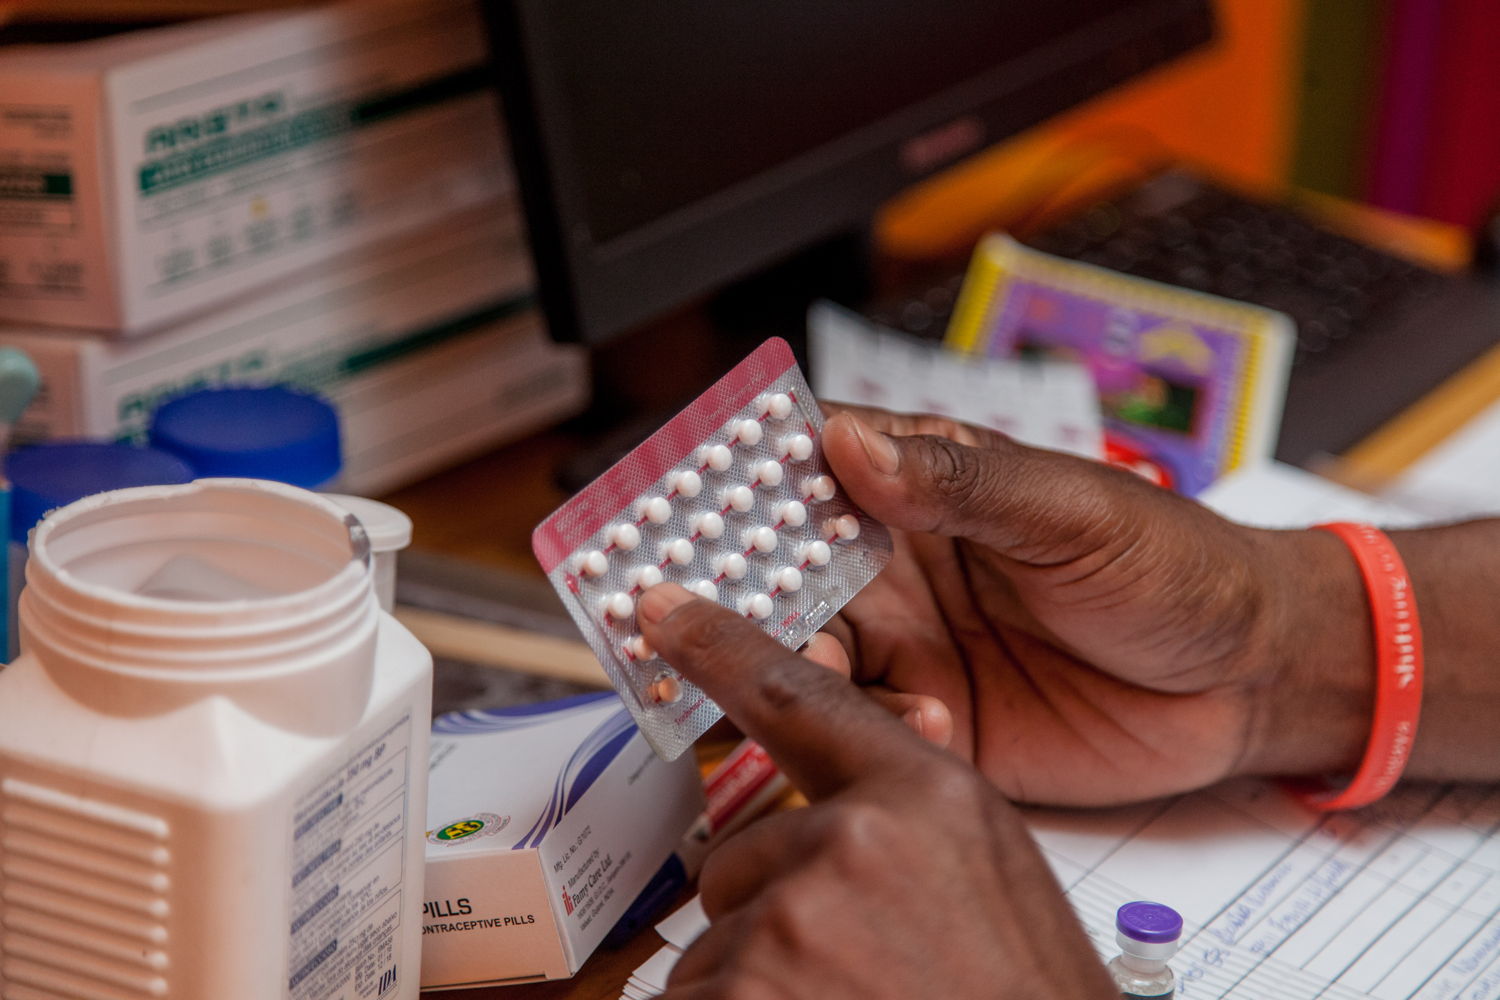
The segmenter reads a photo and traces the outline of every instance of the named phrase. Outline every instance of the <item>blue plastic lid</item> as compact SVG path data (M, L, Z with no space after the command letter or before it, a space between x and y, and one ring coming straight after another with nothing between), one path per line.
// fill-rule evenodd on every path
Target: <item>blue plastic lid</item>
M10 539L25 544L29 531L47 512L99 492L136 486L181 484L194 480L193 470L179 458L158 450L119 443L75 440L47 442L15 450L5 457L5 473L11 484Z
M331 483L342 467L337 414L331 404L321 398L281 386L260 387L222 387L199 390L164 403L153 414L149 435L151 444L181 457L201 477L247 477L273 480L311 489Z

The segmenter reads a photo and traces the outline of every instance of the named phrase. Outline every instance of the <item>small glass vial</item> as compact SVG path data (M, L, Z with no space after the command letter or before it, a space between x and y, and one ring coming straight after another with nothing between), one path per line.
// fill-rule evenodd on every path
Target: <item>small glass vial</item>
M1175 910L1163 904L1144 901L1126 903L1117 910L1117 940L1122 952L1108 963L1108 968L1124 1000L1156 1000L1173 997L1175 992L1175 978L1167 963L1177 950L1183 926L1182 918Z

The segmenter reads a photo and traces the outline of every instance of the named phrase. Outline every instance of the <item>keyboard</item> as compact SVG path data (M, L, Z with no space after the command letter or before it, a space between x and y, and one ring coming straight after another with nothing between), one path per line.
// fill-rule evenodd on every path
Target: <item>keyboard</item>
M1169 170L1117 195L1091 204L1046 230L1020 237L1037 249L1131 274L1273 308L1289 314L1296 325L1297 343L1276 458L1298 465L1346 450L1500 340L1500 299L1490 287L1467 277L1435 272L1332 232L1288 206L1255 200L1185 172ZM881 323L920 336L941 336L963 276L951 273L872 307L869 314Z

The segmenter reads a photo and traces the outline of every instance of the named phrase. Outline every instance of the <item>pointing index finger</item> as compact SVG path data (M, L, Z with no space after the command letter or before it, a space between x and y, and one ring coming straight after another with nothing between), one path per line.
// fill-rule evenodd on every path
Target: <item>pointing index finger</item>
M644 592L637 609L646 638L670 664L703 689L752 738L763 745L789 777L809 798L824 798L868 775L883 773L930 749L900 722L869 700L844 678L787 649L749 621L674 584L663 583Z

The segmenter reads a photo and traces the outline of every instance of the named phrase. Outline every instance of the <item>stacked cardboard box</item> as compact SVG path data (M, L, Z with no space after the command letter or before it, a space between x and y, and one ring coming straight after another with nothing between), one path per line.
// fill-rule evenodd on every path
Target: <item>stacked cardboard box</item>
M219 383L288 381L323 391L334 400L344 421L347 489L376 493L580 407L587 389L582 355L548 342L531 298L531 277L495 97L488 84L483 27L475 0L356 0L330 6L214 19L72 44L0 49L0 329L0 343L25 348L43 369L44 392L22 421L17 440L64 435L136 437L157 401L188 388Z

